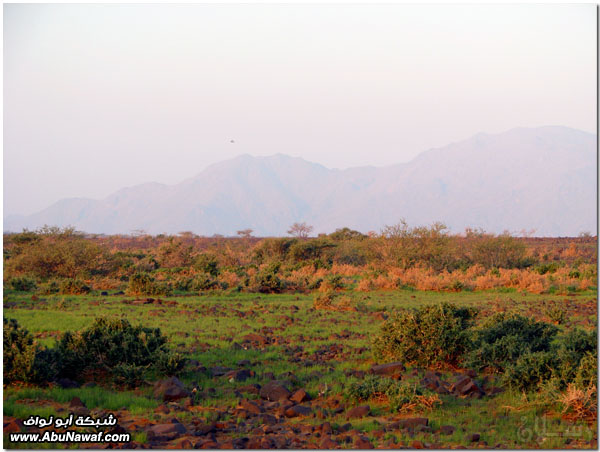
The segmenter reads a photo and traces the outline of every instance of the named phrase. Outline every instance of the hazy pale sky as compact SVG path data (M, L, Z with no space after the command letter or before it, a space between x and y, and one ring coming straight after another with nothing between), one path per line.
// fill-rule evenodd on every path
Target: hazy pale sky
M64 197L101 198L122 187L149 181L173 184L198 173L208 165L244 153L259 155L285 153L336 168L369 165L381 166L407 161L423 150L461 140L479 132L497 133L518 126L564 125L595 133L596 123L596 5L320 5L62 4L4 4L4 215L33 213Z

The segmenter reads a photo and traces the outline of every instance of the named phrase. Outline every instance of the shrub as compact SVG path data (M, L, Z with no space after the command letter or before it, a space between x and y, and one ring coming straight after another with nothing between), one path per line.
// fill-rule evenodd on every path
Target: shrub
M428 395L416 385L411 385L404 382L400 382L390 379L369 375L362 380L357 382L351 383L347 393L349 398L359 401L378 400L378 401L387 400L391 409L393 412L404 411L409 411L413 409L419 409L430 408L435 403L441 403L436 394Z
M65 279L60 285L60 294L70 294L75 295L82 294L86 294L90 292L91 288L82 281L78 279Z
M503 382L511 387L521 390L528 390L536 387L545 381L550 379L557 364L555 355L551 352L526 352L519 357L514 364L508 365L502 378Z
M316 309L326 309L330 307L336 295L334 291L327 291L322 293L317 294L313 302L313 307Z
M352 299L348 296L337 293L331 290L329 290L318 294L317 294L313 302L313 308L318 310L320 309L324 309L336 311L347 311L351 310L356 311L356 307L353 307Z
M281 266L281 263L276 262L259 271L251 280L251 284L255 290L261 293L281 293L284 288L284 284L278 276L277 274Z
M597 381L597 368L598 370L597 355L593 352L586 352L580 361L575 373L574 382L575 385L580 388L586 388L594 385Z
M186 363L186 358L181 355L182 354L171 352L166 352L161 354L160 354L156 362L156 367L157 371L164 375L171 376L175 376L179 374L183 369Z
M218 276L219 272L218 262L216 257L211 254L200 254L195 260L193 266L196 269L204 272L214 277Z
M597 391L595 384L591 384L590 386L583 388L578 387L571 383L564 392L559 397L558 401L562 408L562 413L570 418L579 419L584 419L589 417L596 418L598 406Z
M435 366L452 365L459 362L464 352L468 349L470 342L469 334L467 330L471 324L475 311L467 308L459 308L447 302L440 305L428 305L413 311L403 310L394 314L383 324L380 334L375 338L373 350L376 358L386 360L397 360L426 367Z
M91 327L76 333L65 332L58 345L58 349L62 356L63 362L62 374L70 378L77 378L85 369L103 369L111 372L119 365L147 366L153 364L161 353L165 351L166 338L162 334L160 329L147 328L140 326L133 326L125 319L119 319L97 318Z
M20 326L16 320L3 318L3 365L4 379L5 383L9 383L17 381L35 383L41 383L50 381L56 377L60 363L60 358L54 351L43 348L36 344L30 333L25 329Z
M550 344L559 330L553 325L516 315L497 314L493 316L481 327L474 331L473 349L469 354L467 361L468 366L478 369L486 368L493 372L503 372L509 364L516 362L518 358L526 353L545 352L550 350Z
M132 364L117 364L112 370L113 380L115 384L131 389L139 386L143 381L143 375L148 366L140 366Z
M37 285L35 279L25 276L20 277L14 277L9 280L9 285L13 290L26 292L31 291L36 289Z
M38 293L45 295L55 294L60 292L60 283L55 280L51 280L46 282L39 286Z
M563 309L559 307L555 307L548 309L547 314L550 319L551 320L558 325L559 325L563 324L566 319L566 311Z
M219 284L217 280L213 278L210 274L206 273L206 274L195 277L191 283L191 290L196 292L210 290L218 288Z
M127 293L131 295L171 295L171 289L168 284L155 282L154 278L146 273L138 272L130 277Z
M563 389L568 384L575 381L579 378L582 384L589 381L591 377L595 383L596 379L596 368L592 358L595 356L597 349L597 337L595 331L588 332L578 329L574 329L559 338L557 342L553 347L553 351L557 359L557 364L556 375Z

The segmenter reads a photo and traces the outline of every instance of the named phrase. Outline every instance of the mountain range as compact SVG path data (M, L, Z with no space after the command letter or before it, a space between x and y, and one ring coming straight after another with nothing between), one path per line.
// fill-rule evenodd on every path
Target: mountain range
M140 228L151 234L190 231L202 235L235 235L237 230L251 228L256 236L282 236L293 222L305 222L314 227L314 233L331 232L337 228L346 227L365 232L396 223L402 218L412 225L425 225L437 221L443 222L454 232L461 232L467 227L478 227L490 232L532 230L539 236L572 236L584 231L596 233L597 197L597 154L596 135L562 126L548 126L535 128L517 128L498 134L478 134L466 140L423 152L409 162L385 167L361 167L339 170L281 154L265 157L241 156L209 166L197 175L174 185L149 183L122 189L101 200L78 198L63 199L37 213L27 216L9 216L4 219L4 231L19 231L24 228L33 229L44 225L71 226L90 233L127 233Z

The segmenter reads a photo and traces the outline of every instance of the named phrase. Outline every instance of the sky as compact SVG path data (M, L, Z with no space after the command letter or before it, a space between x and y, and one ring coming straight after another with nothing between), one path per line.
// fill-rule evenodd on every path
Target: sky
M389 165L408 161L422 151L467 138L479 132L497 133L516 127L561 125L592 132L596 130L596 8L595 4L411 5L157 4L4 4L4 143L4 215L34 213L65 197L103 198L118 189L150 181L175 184L202 171L206 166L241 154L262 155L284 153L335 168Z

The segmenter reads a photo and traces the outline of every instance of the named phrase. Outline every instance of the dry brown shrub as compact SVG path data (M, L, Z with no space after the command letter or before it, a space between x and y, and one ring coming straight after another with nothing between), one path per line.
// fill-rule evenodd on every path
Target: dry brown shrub
M228 271L225 271L220 274L219 279L223 282L227 283L229 287L235 287L239 285L241 281L241 279L236 273Z
M340 275L348 277L355 276L359 275L366 270L363 268L354 266L346 264L334 264L331 269L331 273Z
M595 385L592 385L587 388L582 389L571 383L564 392L560 394L558 401L563 407L562 413L567 418L575 420L576 419L597 419L597 389Z
M375 286L373 282L370 278L366 277L362 279L361 279L357 286L356 290L360 291L365 292L371 291L375 289Z

